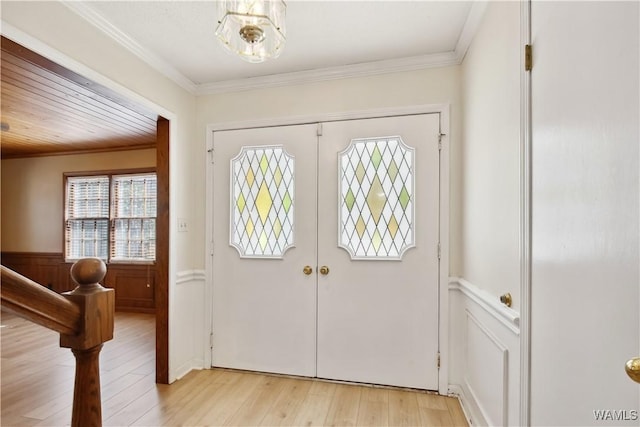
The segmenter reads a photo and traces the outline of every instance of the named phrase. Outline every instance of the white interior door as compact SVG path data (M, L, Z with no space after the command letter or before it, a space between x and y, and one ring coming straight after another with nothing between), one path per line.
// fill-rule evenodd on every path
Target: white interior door
M432 114L325 123L320 141L319 194L318 263L328 267L329 273L318 277L318 348L317 373L319 377L438 390L438 317L439 151L438 146L439 114Z
M304 275L303 268L306 264L315 268L316 252L317 125L280 127L214 132L213 285L213 366L308 376L315 376L316 324L316 274Z
M215 132L214 137L214 184L213 339L212 366L225 367L437 390L438 310L439 114L422 115L323 123L320 140L316 124ZM338 171L343 171L347 178L339 178Z

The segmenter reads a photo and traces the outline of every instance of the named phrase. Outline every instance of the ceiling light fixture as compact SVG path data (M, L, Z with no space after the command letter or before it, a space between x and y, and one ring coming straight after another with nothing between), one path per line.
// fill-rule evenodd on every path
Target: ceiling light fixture
M221 41L224 48L230 52L239 56L247 62L259 63L279 56L283 50L286 39L285 17L286 13L286 5L283 0L223 0L218 2L219 12L218 26L215 33Z

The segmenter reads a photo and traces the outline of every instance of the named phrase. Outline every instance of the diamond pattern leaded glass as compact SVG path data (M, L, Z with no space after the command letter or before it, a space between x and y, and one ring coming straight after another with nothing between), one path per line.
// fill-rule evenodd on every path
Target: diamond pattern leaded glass
M241 257L254 258L281 258L288 248L293 247L294 237L294 157L286 152L282 146L261 146L257 147L243 147L238 155L231 160L231 209L230 244L237 249Z
M352 259L373 259L400 260L407 249L415 246L414 235L414 148L408 147L399 136L376 138L354 139L346 149L338 155L339 209L339 245L350 253Z

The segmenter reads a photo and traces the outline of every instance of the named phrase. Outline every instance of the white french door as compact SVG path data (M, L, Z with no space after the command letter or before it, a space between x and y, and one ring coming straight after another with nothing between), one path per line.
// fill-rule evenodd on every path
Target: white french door
M438 390L438 310L439 114L417 115L214 132L213 286L213 366Z
M317 145L316 124L219 132L214 133L213 286L213 366L308 376L315 376L316 337L316 276L303 274L303 265L315 266L316 252L316 229ZM241 229L239 244L247 243L249 253L241 254L230 242L233 228ZM275 219L279 219L278 234L281 245L275 248L265 245L265 239L275 239ZM235 193L231 177L234 164L233 178L244 185ZM288 224L282 212L289 206L288 218L293 218L292 224ZM231 224L233 214L239 217L238 228ZM289 164L275 154L291 155ZM282 211L272 209L275 203L281 205ZM275 153L273 146L281 146L281 153ZM284 252L279 259L272 256L277 252ZM243 146L253 150L242 153ZM296 245L284 251L290 242Z

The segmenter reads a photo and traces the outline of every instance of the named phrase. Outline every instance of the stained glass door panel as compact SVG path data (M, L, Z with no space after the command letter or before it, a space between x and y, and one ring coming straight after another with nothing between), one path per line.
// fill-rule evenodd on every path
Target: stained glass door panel
M274 146L244 146L238 155L231 160L231 199L230 244L237 249L240 257L267 258L282 258L285 251L294 245L295 191L295 158L280 145Z
M316 282L315 275L307 276L301 271L306 264L315 266L316 250L317 129L314 125L214 132L213 193L213 323L214 327L212 359L213 366L307 376L315 376L315 304Z
M414 149L406 145L400 136L352 139L347 149L338 154L338 183L340 187L338 205L339 213L338 226L339 246L348 251L352 259L400 260L405 251L414 246Z

